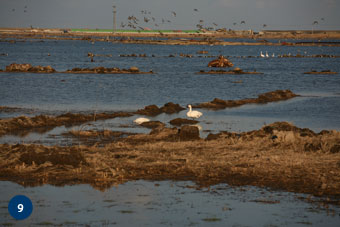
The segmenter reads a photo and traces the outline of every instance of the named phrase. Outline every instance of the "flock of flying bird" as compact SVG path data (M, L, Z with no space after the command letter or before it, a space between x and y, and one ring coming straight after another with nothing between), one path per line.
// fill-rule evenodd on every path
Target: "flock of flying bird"
M159 27L161 23L162 25L167 23L169 24L173 22L169 19L165 18L160 18L162 19L158 21L154 16L152 16L151 12L147 10L142 10L140 11L142 18L143 19L138 19L136 16L132 15L127 17L127 22L121 22L120 27L123 28L128 27L133 29L144 30L148 30L150 29L146 27L142 27L142 23L148 24L155 27ZM212 23L213 26L207 27L204 26L204 20L200 19L198 24L196 24L196 27L201 30L214 30L214 26L215 28L219 25L216 23ZM171 11L171 14L173 18L177 17L177 13L175 11ZM195 8L195 9L192 10L195 12L199 12L199 10ZM240 22L240 24L244 24L246 23L244 20ZM237 25L236 21L235 23L234 21L233 26Z

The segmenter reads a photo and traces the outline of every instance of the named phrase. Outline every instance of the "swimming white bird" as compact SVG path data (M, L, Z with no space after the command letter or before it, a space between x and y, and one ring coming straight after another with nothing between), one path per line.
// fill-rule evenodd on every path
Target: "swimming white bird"
M188 113L187 111L187 116L191 118L198 118L202 116L203 114L201 112L197 111L193 110L195 111L192 111L192 106L190 105L188 105L189 109Z
M275 54L273 52L272 57L275 57Z
M141 117L136 119L135 118L134 123L135 123L139 125L143 123L151 121L149 120L151 119Z
M260 57L265 57L265 56L262 52L261 50Z
M266 57L269 57L267 50L266 52Z

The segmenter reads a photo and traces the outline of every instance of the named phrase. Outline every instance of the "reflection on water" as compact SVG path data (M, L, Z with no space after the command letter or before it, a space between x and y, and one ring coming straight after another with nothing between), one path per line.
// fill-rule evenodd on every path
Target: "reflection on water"
M7 223L21 225L96 225L108 225L129 226L133 225L144 226L158 226L162 225L171 226L292 226L304 226L308 225L323 226L338 226L340 219L340 207L320 208L318 204L304 202L297 197L306 199L306 195L281 192L272 192L252 187L233 188L223 184L197 190L191 182L171 182L167 181L159 182L136 181L127 183L107 190L103 192L97 191L86 185L67 186L63 187L45 186L30 188L24 188L16 184L8 182L0 182L0 225ZM32 215L25 221L16 221L11 218L6 209L10 198L18 194L22 194L27 196L32 200L34 208Z

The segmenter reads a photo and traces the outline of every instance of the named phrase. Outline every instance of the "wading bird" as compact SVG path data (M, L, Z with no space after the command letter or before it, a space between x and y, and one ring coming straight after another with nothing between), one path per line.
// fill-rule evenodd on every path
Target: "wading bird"
M197 111L193 110L195 111L192 111L192 106L190 105L188 105L189 111L187 113L187 117L194 118L200 118L203 114L201 112Z

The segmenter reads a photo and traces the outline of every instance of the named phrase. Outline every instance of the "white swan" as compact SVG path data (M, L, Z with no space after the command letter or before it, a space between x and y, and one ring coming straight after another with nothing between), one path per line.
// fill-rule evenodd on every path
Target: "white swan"
M151 120L147 118L140 117L140 118L135 119L133 122L139 125L143 123L148 122Z
M266 57L269 57L267 50L266 52Z
M190 105L188 105L189 109L188 113L187 111L187 116L191 118L198 118L202 116L203 114L201 112L197 111L193 110L195 111L192 111L192 106Z
M260 57L265 57L265 56L262 52L261 50Z

